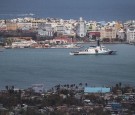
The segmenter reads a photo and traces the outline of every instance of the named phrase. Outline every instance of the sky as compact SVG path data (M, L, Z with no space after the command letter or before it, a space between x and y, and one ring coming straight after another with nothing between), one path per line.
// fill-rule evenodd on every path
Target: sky
M8 17L10 13L10 17L13 14L21 14L32 13L40 17L48 17L67 18L76 18L83 17L87 19L108 20L114 19L123 20L135 19L135 0L0 0L0 18L7 17Z

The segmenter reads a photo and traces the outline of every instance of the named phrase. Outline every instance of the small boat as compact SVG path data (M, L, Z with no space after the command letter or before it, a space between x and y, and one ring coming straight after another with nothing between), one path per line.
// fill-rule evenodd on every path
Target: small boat
M98 41L97 39L97 46L91 46L88 48L84 50L80 51L76 51L70 52L70 55L112 55L116 54L117 51L112 50L108 49L107 50L105 46L101 46L100 43L99 39Z

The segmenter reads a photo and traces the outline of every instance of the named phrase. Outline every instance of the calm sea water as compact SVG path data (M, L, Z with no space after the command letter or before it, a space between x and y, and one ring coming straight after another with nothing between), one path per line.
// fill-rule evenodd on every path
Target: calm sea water
M31 13L35 14L35 17L47 17L60 18L69 19L73 18L75 19L79 19L79 17L82 17L87 20L95 20L99 21L106 20L104 21L119 20L124 21L131 20L135 19L135 0L11 0L0 0L0 18L13 18L17 17L30 16L27 14Z
M0 52L0 89L5 88L5 85L14 85L15 87L24 88L30 87L33 84L44 84L46 88L49 88L55 85L60 84L74 83L79 84L80 82L85 83L87 82L89 86L92 86L115 85L115 83L122 82L123 84L127 84L134 85L135 83L135 46L123 44L107 44L106 47L119 51L117 55L100 55L70 56L69 53L72 49L7 49L3 51L5 52Z

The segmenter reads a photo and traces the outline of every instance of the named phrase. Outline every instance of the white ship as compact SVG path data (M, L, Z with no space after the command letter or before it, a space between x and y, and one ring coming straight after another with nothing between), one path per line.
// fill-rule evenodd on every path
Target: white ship
M97 39L97 46L91 46L88 48L84 50L80 51L76 51L70 52L70 55L112 55L116 54L117 51L109 50L111 49L106 49L105 46L101 46L100 43L99 39L98 41Z

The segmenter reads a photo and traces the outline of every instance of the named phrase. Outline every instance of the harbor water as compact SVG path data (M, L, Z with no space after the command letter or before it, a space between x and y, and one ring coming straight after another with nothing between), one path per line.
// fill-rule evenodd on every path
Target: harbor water
M20 1L16 0L12 0L12 2L11 2L8 0L1 0L0 3L0 18L4 19L26 17L33 16L37 18L44 18L49 17L53 18L72 19L79 19L79 17L82 17L87 20L106 21L111 21L115 20L120 21L134 20L135 18L134 12L135 8L135 1L133 0L119 0L115 1L111 0L69 0L55 0L57 1L51 0L26 0Z
M27 88L31 86L33 84L44 84L45 88L47 89L55 85L60 84L73 84L71 83L79 84L80 82L84 83L88 83L89 86L105 86L103 85L109 86L114 85L119 82L122 82L122 84L129 85L134 85L135 83L135 46L133 45L121 44L106 44L105 46L110 49L115 50L117 50L117 55L91 55L73 56L69 55L70 50L71 51L75 50L77 49L31 49L27 48L23 49L6 49L2 52L0 52L0 89L4 89L6 85L14 85L15 87L22 88Z

